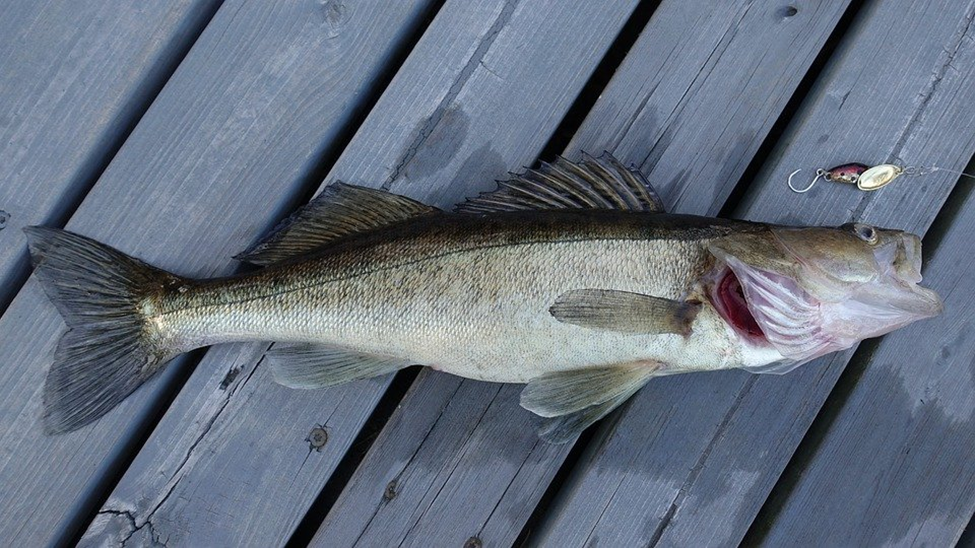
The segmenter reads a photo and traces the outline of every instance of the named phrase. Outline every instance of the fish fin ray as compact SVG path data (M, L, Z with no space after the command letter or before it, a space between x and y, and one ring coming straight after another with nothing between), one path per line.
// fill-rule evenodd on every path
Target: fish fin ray
M277 383L291 388L314 389L333 386L356 380L375 377L394 372L412 364L408 361L400 358L358 352L328 346L304 343L277 343L272 346L266 354L273 378Z
M550 314L561 322L589 328L607 330L633 334L662 334L667 333L680 334L686 337L690 335L693 322L702 305L694 301L680 301L624 291L595 289L580 289L566 292L559 296L549 310Z
M58 229L43 227L25 227L37 279L70 328L62 336L55 350L53 363L47 375L43 391L43 429L49 434L69 432L87 425L105 415L163 367L180 350L167 348L155 338L140 310L143 300L169 285L183 283L183 279L154 267L89 238Z
M615 399L625 394L629 396L645 384L661 368L654 361L601 367L595 367L548 373L532 379L523 390L520 397L520 403L522 407L540 416L549 418L571 414Z
M539 169L527 169L522 175L513 174L510 180L501 182L496 190L484 193L455 207L457 212L479 214L508 211L556 209L611 209L661 213L666 212L662 200L639 170L632 168L626 168L610 152L604 152L598 159L583 153L583 161L573 162L558 156L553 163L541 162Z
M587 428L613 411L628 400L635 392L646 383L642 383L630 391L624 392L602 403L590 406L575 412L559 416L542 418L538 430L538 437L549 444L562 444L573 440Z
M318 196L280 223L268 234L248 249L234 257L238 260L264 266L304 254L353 234L364 232L413 218L434 213L440 210L409 198L381 190L337 182L325 188Z
M786 359L775 362L758 366L744 366L742 369L751 373L760 374L765 374L782 375L790 372L810 360L794 360Z

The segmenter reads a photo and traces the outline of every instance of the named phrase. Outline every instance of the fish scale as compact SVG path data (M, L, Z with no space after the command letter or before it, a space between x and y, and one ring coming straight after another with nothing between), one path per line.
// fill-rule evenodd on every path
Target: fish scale
M640 174L607 155L574 163L558 158L446 213L402 196L336 182L237 258L265 267L254 272L210 280L189 280L154 268L98 242L65 231L34 227L26 230L39 279L71 329L63 336L45 386L44 428L53 433L79 428L105 414L174 356L199 347L228 342L270 341L267 363L276 382L295 388L319 388L390 373L415 363L476 380L527 383L520 404L543 418L539 432L546 441L565 442L627 399L654 376L732 368L779 374L826 353L941 311L940 298L915 284L920 280L920 242L917 236L859 225L830 228L795 228L664 213L658 196Z

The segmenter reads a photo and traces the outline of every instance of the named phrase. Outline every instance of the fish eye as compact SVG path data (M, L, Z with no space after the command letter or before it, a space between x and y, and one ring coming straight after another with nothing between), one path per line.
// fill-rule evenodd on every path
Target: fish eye
M855 223L853 226L854 233L862 240L870 244L876 244L879 238L877 231L870 225Z

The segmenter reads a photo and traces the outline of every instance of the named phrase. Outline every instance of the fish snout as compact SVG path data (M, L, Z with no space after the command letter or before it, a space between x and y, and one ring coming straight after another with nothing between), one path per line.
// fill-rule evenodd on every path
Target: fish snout
M903 233L899 242L893 265L898 277L906 282L914 284L919 283L922 279L921 269L922 265L922 246L921 239L916 235L908 233Z

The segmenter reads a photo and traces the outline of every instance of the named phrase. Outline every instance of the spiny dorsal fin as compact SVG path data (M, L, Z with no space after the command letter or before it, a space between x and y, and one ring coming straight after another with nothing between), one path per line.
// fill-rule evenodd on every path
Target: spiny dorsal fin
M469 199L455 208L458 213L484 214L493 212L546 209L611 209L663 213L665 208L658 195L638 170L626 168L608 152L604 152L598 159L584 153L582 162L574 163L560 156L552 163L542 162L538 169L530 169L520 175L513 175L512 179L500 182L497 190Z
M233 258L264 266L300 255L349 235L374 229L411 218L434 213L439 210L406 197L379 190L336 182L326 188L313 200L276 226L270 233L257 243Z

